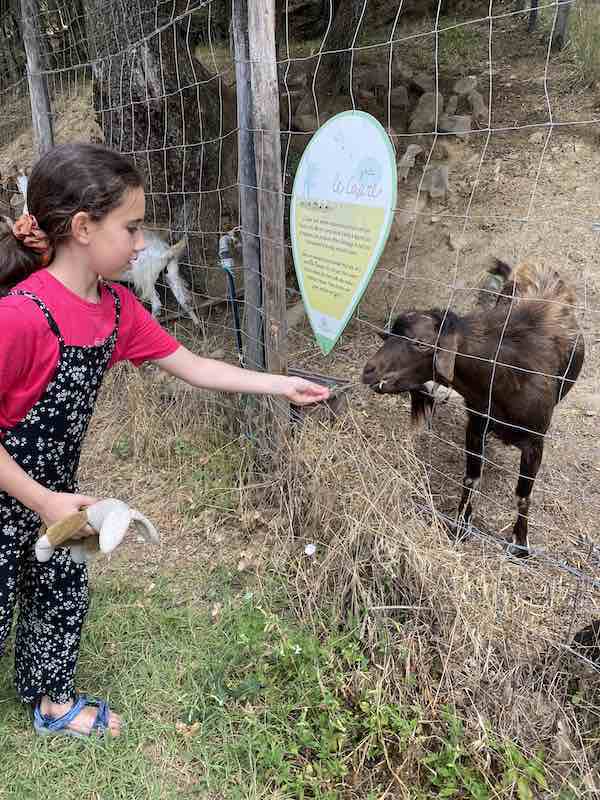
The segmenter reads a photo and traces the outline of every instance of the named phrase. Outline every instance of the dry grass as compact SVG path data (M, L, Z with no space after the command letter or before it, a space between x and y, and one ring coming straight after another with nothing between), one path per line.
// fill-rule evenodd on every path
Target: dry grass
M289 576L290 600L301 620L324 632L352 622L360 626L361 638L371 654L377 654L381 665L380 696L403 705L424 704L428 719L440 720L449 706L464 720L471 740L484 746L490 733L518 742L531 754L541 747L548 753L548 766L559 786L585 776L593 782L599 744L597 734L599 676L565 654L564 647L577 627L577 599L582 589L560 571L535 562L526 565L507 559L493 540L453 545L442 527L416 510L432 504L426 475L409 442L390 441L372 429L367 437L351 413L334 433L320 425L308 426L291 446L287 469L273 488L279 503L280 541L271 549L275 572ZM316 544L315 556L304 555L305 544Z
M93 106L93 88L91 82L83 81L71 88L63 87L53 100L54 124L54 138L56 144L72 142L103 142L103 133L97 121ZM31 111L29 98L25 97L16 101L11 110L14 114L15 124L12 128L4 130L3 126L9 123L8 115L0 129L0 175L10 174L14 166L29 172L35 160L33 141L33 132L30 126Z
M181 567L197 564L210 570L237 560L243 546L238 524L248 444L239 434L236 421L242 412L237 398L219 397L191 389L174 379L162 379L155 368L148 367L138 370L122 363L107 376L88 437L80 472L81 488L95 496L115 496L127 501L151 518L163 534L160 547L147 549L130 542L120 548L111 561L98 560L95 571L121 573L124 567L142 573L177 572ZM229 530L236 519L236 530Z

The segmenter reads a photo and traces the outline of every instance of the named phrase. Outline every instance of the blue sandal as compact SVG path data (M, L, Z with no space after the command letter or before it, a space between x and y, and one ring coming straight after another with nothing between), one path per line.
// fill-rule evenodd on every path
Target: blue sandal
M90 698L85 695L79 695L72 708L61 717L55 718L42 714L39 701L34 707L34 731L41 736L67 736L86 739L94 735L102 736L108 730L109 710L108 704L104 701ZM86 706L95 706L98 710L93 724L89 734L79 732L68 728L68 726Z

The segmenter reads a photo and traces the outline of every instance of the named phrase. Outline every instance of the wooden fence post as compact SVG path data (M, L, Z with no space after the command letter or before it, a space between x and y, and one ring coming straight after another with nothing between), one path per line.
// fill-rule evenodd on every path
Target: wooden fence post
M265 363L263 330L262 299L261 254L259 232L259 213L256 187L257 183L254 144L251 78L248 32L248 0L232 0L232 16L238 121L238 152L243 261L244 269L244 300L245 364L252 369L264 369Z
M21 0L21 10L23 30L23 38L27 60L27 69L32 115L33 139L38 158L53 146L54 142L50 103L46 77L42 72L41 65L40 34L38 21L39 13L39 8L36 0Z
M272 373L287 374L287 343L284 212L280 131L280 118L275 27L275 0L252 0L248 4L248 29L251 69L251 78L255 160L257 178L263 309L263 321L266 367ZM270 434L276 449L288 429L290 414L289 403L278 397L272 403L272 424Z

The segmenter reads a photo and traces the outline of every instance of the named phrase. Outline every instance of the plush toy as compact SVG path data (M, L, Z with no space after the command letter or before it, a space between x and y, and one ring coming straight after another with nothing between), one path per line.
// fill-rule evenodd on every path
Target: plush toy
M57 547L64 544L70 548L73 560L80 564L87 561L89 556L99 551L106 554L112 552L122 541L131 524L137 533L146 543L159 544L159 534L150 521L144 516L120 500L109 498L100 501L69 516L45 530L36 543L35 550L37 561L44 562L49 560ZM82 539L72 539L73 535L88 524L98 533Z

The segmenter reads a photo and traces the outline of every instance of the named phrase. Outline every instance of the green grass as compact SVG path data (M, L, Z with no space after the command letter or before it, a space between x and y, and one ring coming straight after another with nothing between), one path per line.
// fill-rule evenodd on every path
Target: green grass
M289 617L274 593L270 600L239 586L239 578L218 570L204 586L198 576L181 576L177 583L188 587L185 593L162 577L149 586L102 582L93 592L92 609L82 647L79 682L88 692L108 698L129 723L125 737L115 741L39 740L32 732L28 711L18 703L11 686L9 656L5 657L0 680L0 798L82 800L221 798L307 798L378 797L390 780L389 768L407 762L414 775L414 798L457 797L473 798L512 797L527 800L546 785L542 753L529 759L513 744L488 742L477 749L470 745L460 722L450 711L433 725L419 705L387 702L377 687L378 666L370 661L351 630L320 640ZM358 793L346 794L351 785ZM412 685L406 696L415 696Z
M189 470L185 484L187 489L187 498L185 507L181 509L181 513L193 518L207 508L213 508L223 512L231 512L239 508L241 487L247 468L247 460L244 449L246 443L240 437L232 438L221 434L217 436L213 430L209 446L206 441L196 442L180 437L175 441L175 449L178 456L187 458L194 466Z
M560 56L565 61L572 61L579 74L579 81L584 85L589 86L600 81L600 8L595 0L579 0L573 7L569 16L566 45ZM539 16L540 28L545 38L543 46L547 47L547 39L553 30L556 11L556 7L541 5Z

